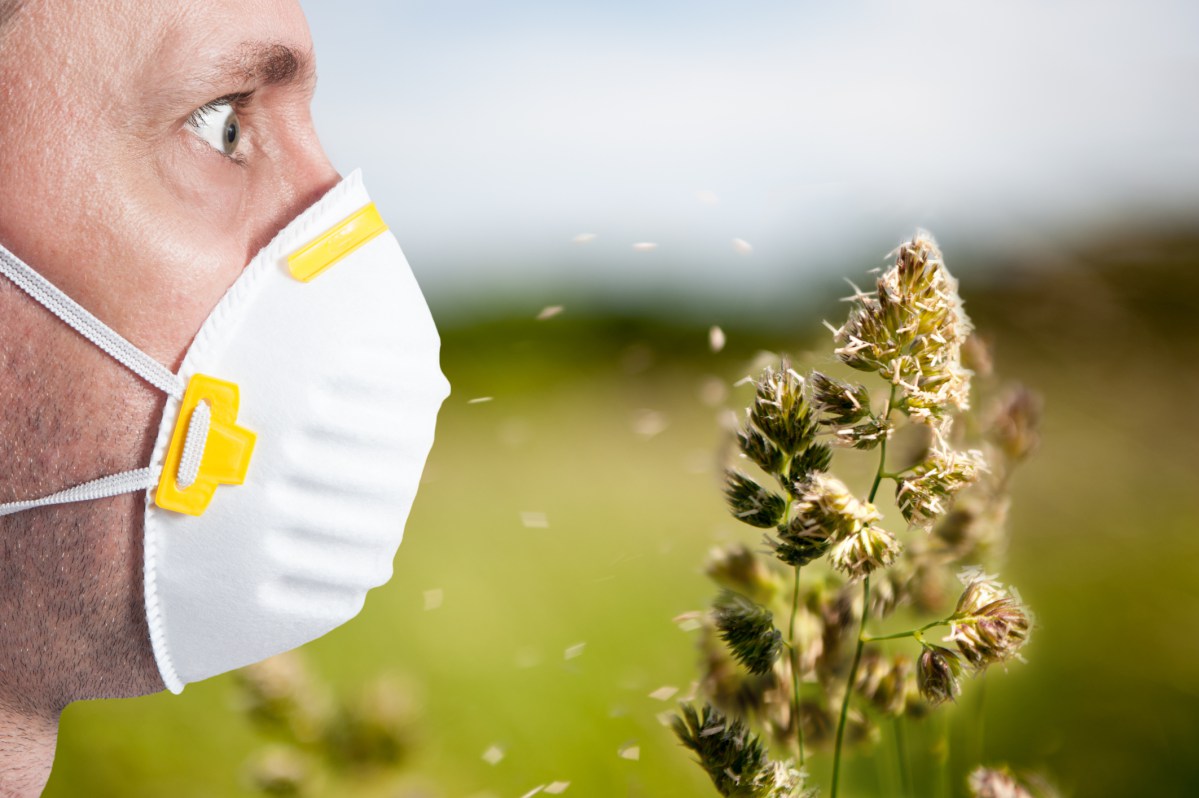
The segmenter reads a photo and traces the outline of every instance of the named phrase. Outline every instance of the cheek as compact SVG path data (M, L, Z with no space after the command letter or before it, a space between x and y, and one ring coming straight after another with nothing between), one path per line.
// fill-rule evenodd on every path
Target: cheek
M196 332L227 289L242 272L246 264L244 249L238 239L192 219L163 231L152 240L146 241L140 257L145 289L141 302L133 303L134 297L127 297L127 303L141 305L141 317L136 322L158 351L146 350L173 367L177 366Z
M135 324L149 333L159 351L151 353L176 366L201 323L247 264L250 232L245 221L248 171L216 154L194 149L207 146L184 131L179 142L173 142L155 175L137 193L139 200L132 225L140 234L126 228L125 234L140 241L139 251L132 255L141 279L136 280L146 301L142 303Z
M241 229L240 221L244 216L244 203L250 178L249 169L233 162L218 153L192 133L182 130L177 132L167 148L159 173L162 185L173 197L180 211L190 217L195 223L230 233Z

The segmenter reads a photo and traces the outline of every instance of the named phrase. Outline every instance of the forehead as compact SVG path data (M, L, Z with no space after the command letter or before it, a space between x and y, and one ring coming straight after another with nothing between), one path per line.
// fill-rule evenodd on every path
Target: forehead
M123 0L122 4L134 21L147 14L152 27L151 40L158 42L157 55L162 56L182 48L200 52L225 52L232 45L243 42L258 42L275 43L299 49L310 49L311 43L306 21L297 0L208 0L201 2L190 0Z
M31 51L41 55L40 60L53 60L60 79L79 80L85 70L95 82L115 84L163 82L184 73L196 73L219 65L225 67L246 49L280 48L308 56L312 46L305 18L296 0L88 0L28 0L25 9L13 22ZM271 69L288 68L276 58ZM30 67L29 59L21 60Z

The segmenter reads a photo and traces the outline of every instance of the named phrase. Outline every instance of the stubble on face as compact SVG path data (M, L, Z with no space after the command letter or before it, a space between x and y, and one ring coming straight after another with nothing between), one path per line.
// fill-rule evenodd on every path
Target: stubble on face
M310 40L302 14L294 0L190 2L183 0L31 0L14 16L15 4L0 0L0 42L0 185L20 201L0 204L0 241L108 325L174 370L201 323L250 258L280 227L337 180L312 130L308 109L314 82ZM36 510L0 519L0 703L56 712L73 699L141 694L163 689L150 647L143 602L142 543L143 494ZM0 502L31 498L150 462L164 399L0 278L0 438L10 450L0 477ZM242 113L246 152L238 163L211 149L187 129L187 117L201 105L237 91L254 97Z

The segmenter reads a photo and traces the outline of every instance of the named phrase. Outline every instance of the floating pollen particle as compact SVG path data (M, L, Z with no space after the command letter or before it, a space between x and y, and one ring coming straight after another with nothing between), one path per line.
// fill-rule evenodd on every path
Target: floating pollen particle
M564 659L569 660L581 656L585 648L585 642L580 642L566 648L564 652Z
M556 795L564 793L570 785L570 781L556 781L551 783L544 788L544 792L547 794L552 794Z
M542 321L550 319L560 314L565 309L560 305L555 305L551 306L548 306L541 310L536 317L537 321Z
M709 407L717 407L721 405L726 401L729 391L728 385L718 377L709 376L704 378L699 388L699 398L702 403Z
M640 747L634 744L630 744L621 747L618 751L618 754L621 758L632 761L638 761L640 757Z
M595 240L597 234L591 233L580 233L573 238L572 242L576 244L587 244Z
M724 332L720 326L712 326L709 331L709 344L712 351L717 353L722 351L726 343L726 337Z
M548 518L544 512L529 511L525 511L520 513L522 525L527 528L534 529L532 528L542 529L549 528Z
M691 611L675 617L672 621L677 624L679 629L685 632L694 631L700 629L703 625L701 619L702 613L695 611Z
M439 588L424 591L424 608L426 611L435 610L442 606L444 595L443 590Z
M649 252L655 250L658 245L652 242L640 242L632 245L633 250L637 252Z
M524 647L517 651L514 659L514 663L517 668L526 669L538 666L541 662L541 655L536 649L529 647Z
M751 254L753 250L753 246L748 242L740 238L735 238L732 242L733 248L738 254L745 255Z
M484 396L482 397L478 397L468 400L467 404L472 405L487 403L493 401L494 397L490 396Z
M634 415L632 422L633 431L638 435L647 438L651 438L659 434L666 429L669 424L667 417L661 412L649 409L639 409Z
M492 745L486 749L482 755L483 761L490 765L495 766L504 759L505 754L502 748L497 745Z
M665 701L669 700L678 693L678 688L673 686L663 686L654 691L649 694L649 697L661 701Z

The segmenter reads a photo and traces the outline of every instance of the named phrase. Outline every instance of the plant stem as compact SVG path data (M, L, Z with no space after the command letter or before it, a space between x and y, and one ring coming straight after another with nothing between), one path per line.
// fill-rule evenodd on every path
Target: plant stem
M941 739L938 748L939 771L938 786L938 795L942 798L947 798L951 795L950 784L950 712L942 712Z
M902 715L893 720L895 736L896 751L899 763L901 790L901 797L906 798L911 795L911 782L908 764L907 749L904 726L904 719Z
M797 737L800 768L805 765L805 751L803 725L801 710L800 689L801 680L800 675L800 653L795 625L798 611L800 592L800 566L795 566L795 574L791 618L789 629L791 641L793 688L793 716L797 731Z
M889 439L889 435L884 435L880 444L880 455L879 462L869 495L868 501L872 503L874 501L882 479L885 473L885 468L887 445ZM883 419L884 424L889 421L896 392L896 386L892 384L888 398L885 413Z
M832 798L836 798L838 789L841 759L848 708L853 690L865 640L865 625L869 610L870 580L868 574L863 581L863 594L861 615L854 656L849 673L841 708L835 742L834 763L830 794ZM880 445L880 457L868 499L871 503L875 500L885 469L888 436L884 435ZM884 423L889 420L897 389L896 385L892 382L884 416Z
M937 626L947 625L952 622L947 619L931 622L917 629L910 630L884 635L864 635L863 639L866 642L900 639L910 637L921 639L922 633Z
M977 692L978 696L976 710L976 715L978 719L977 736L977 753L975 758L977 762L982 762L985 757L985 723L986 719L985 715L986 695L986 676L985 672L979 675Z
M857 643L848 678L845 694L843 698L835 741L834 761L831 788L831 798L836 798L838 788L841 756L849 703L862 653L863 647L863 633L868 610L870 585L869 576L863 579L863 603Z

